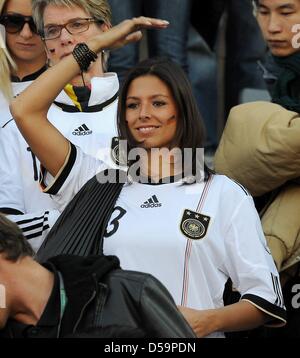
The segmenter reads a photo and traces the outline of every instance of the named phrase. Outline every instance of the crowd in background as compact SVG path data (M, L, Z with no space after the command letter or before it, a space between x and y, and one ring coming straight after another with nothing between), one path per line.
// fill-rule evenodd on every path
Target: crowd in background
M105 297L110 297L104 311L104 326L121 338L127 321L134 322L127 331L128 335L145 336L187 337L218 336L240 337L299 336L299 315L293 292L299 281L300 224L296 213L300 204L297 134L298 125L300 68L298 62L299 52L290 45L292 38L290 28L300 17L300 0L223 0L107 0L101 5L70 0L73 16L66 5L69 1L35 0L31 1L1 0L2 12L0 23L5 27L8 52L2 48L0 55L0 77L3 84L0 96L0 241L0 261L14 272L13 258L25 257L24 270L39 275L33 290L42 285L44 290L34 303L24 294L27 318L8 326L4 336L17 337L20 332L30 337L35 335L32 325L47 324L62 284L72 298L76 289L75 271L84 282L85 264L87 275L96 275L98 281L114 288L115 296L96 295L97 305ZM162 190L161 173L147 172L147 178L160 177L154 187L136 184L98 190L93 176L103 163L111 165L110 150L119 150L117 137L126 138L132 147L154 148L155 144L139 139L157 127L136 127L134 113L154 87L162 92L172 105L160 118L168 146L176 144L183 150L188 144L193 148L205 146L204 188L196 210L192 214L179 204L168 206L159 216L171 214L168 223L173 223L176 208L184 211L179 230L188 238L183 269L175 274L183 279L182 286L173 285L169 269L174 263L172 258L164 259L164 248L156 257L158 265L153 265L153 245L139 246L139 234L145 227L158 243L162 231L155 227L161 218L133 211L135 199L139 202L137 209L166 206L160 202L163 193L189 206L191 198L177 188L175 172L167 190ZM87 328L85 316L71 307L67 300L53 330L42 330L44 337L67 335L78 328L73 319L80 317L82 327ZM84 252L117 255L115 261L106 255L74 261L68 255L51 260L56 255ZM202 247L210 253L207 257L193 251L191 242L206 236L217 241ZM197 301L201 286L187 267L191 256L192 267L202 274L206 289L201 306ZM139 113L139 120L146 122L165 102L159 99L148 113ZM132 282L145 287L138 306ZM38 253L37 258L49 261L43 267L27 257L34 255L32 249ZM150 273L155 277L135 276L119 268ZM199 218L203 232L198 236L191 231ZM44 311L35 311L34 306L46 303L50 291L51 296ZM22 249L12 248L10 240L17 236ZM91 335L101 337L99 318ZM206 209L216 220L211 223L209 214L200 213L206 199ZM146 317L150 324L145 327L138 321L140 316ZM285 327L276 330L263 327L264 323ZM101 232L101 248L92 242ZM116 302L127 308L113 313ZM130 300L122 289L129 283ZM78 271L69 270L66 263L77 265ZM145 31L142 43L136 30ZM173 233L166 231L162 239L173 237ZM117 315L122 315L122 327L118 327ZM104 215L102 221L95 216L95 210ZM132 230L133 218L141 224ZM161 317L157 309L161 303L164 307ZM1 214L17 224L19 229L13 226ZM229 317L238 315L242 320L232 321ZM157 147L167 146L162 141L155 142ZM182 128L182 139L178 139L178 128ZM188 229L183 223L194 220ZM14 301L19 293L12 289ZM134 20L119 25L125 18ZM6 274L5 279L9 282L13 276ZM81 313L86 309L82 299ZM128 103L127 96L137 102ZM183 184L191 184L185 176ZM285 305L287 309L287 325L285 321ZM222 304L217 301L222 292ZM231 181L218 174L228 175ZM213 277L211 285L206 277Z

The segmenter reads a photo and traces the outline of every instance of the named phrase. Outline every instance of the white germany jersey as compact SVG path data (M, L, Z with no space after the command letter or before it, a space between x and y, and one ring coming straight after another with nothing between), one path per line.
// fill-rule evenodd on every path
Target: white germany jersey
M8 218L18 224L23 231L23 233L30 242L35 250L40 246L45 236L57 219L59 215L59 211L55 210L51 210L43 211L31 213L24 215L9 215ZM13 155L9 157L9 163L5 161L6 156L1 157L2 161L0 164L0 180L2 179L0 186L2 185L2 191L10 194L7 196L8 200L5 206L9 207L0 206L0 210L4 209L5 214L21 214L21 211L13 208L9 203L10 198L14 195L12 188L16 188L15 181L18 181L18 175L22 175L22 173L17 173L17 176L5 176L5 173L10 173L10 169L9 164L14 161ZM9 104L1 92L0 94L0 142L0 146L8 147L8 153L12 147L14 147L11 136L7 133L11 131L2 131L1 128L3 128L12 121L12 116L9 109ZM45 69L45 67L27 77L26 75L25 81L20 82L18 81L12 82L12 91L14 96L18 95L30 85ZM20 197L15 199L16 201L20 201L20 208L23 204L23 193ZM14 169L22 168L20 163L15 163ZM38 235L38 240L36 241L31 239L35 238Z
M284 322L285 312L278 274L263 234L260 222L251 197L242 187L224 176L213 175L208 182L185 185L181 181L169 184L151 185L136 183L124 186L118 199L108 227L104 241L104 254L118 256L123 269L135 270L150 273L157 278L167 287L177 304L201 310L222 307L224 286L230 277L234 286L242 294L242 299L247 300L273 317L275 325ZM74 160L73 147L68 163L73 162L73 166L67 164L61 173L46 191L53 194L58 194L54 198L62 209L86 181L94 175L101 167L99 161L84 154L78 148L75 163Z
M108 160L107 152L103 148L110 148L111 144L111 138L115 136L117 132L116 125L116 117L117 99L113 97L118 93L118 80L116 74L106 74L106 76L92 79L92 90L89 105L93 110L89 112L78 112L70 113L69 108L75 108L71 100L63 90L55 101L65 106L64 111L57 105L52 105L48 113L48 119L64 136L77 145L86 153ZM38 160L32 152L16 126L15 122L12 119L5 127L1 129L0 152L0 208L10 208L22 213L28 213L46 209L47 210L54 207L53 202L47 195L43 194L39 186L39 170L40 164ZM103 156L100 153L102 148Z
M0 128L1 128L12 119L12 116L9 109L9 105L7 101L4 97L1 91L0 94ZM33 82L34 81L27 81L23 82L12 82L12 91L14 96L16 96L19 94ZM1 141L1 136L0 139Z

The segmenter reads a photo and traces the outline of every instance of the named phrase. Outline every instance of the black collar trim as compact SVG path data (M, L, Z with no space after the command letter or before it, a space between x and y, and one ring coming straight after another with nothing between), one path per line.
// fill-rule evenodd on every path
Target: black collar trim
M47 68L47 65L44 65L42 68L35 72L31 74L26 76L21 79L17 76L13 75L11 75L11 81L14 82L20 83L23 82L32 81L39 77Z
M100 104L99 104L85 108L82 112L86 113L91 113L100 112L106 107L115 101L118 97L118 93L119 95L118 91L115 95L108 100ZM58 101L54 101L54 104L60 108L62 109L62 111L70 113L76 113L81 112L76 106L66 104L57 102Z
M182 174L179 174L179 175L167 177L162 178L157 181L156 182L151 179L151 177L143 176L140 177L138 183L140 183L148 185L157 185L170 184L178 182L182 179Z

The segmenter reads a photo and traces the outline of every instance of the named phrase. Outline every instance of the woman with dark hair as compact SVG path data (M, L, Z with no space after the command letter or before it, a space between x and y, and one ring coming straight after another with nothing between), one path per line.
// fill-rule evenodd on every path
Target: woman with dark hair
M170 127L176 123L176 127L171 135L171 141L165 148L174 149L168 154L180 157L179 172L185 176L197 176L197 169L204 169L206 177L209 172L208 168L204 165L200 150L204 145L205 132L203 121L193 96L190 84L184 72L176 63L171 61L166 58L154 58L143 61L135 66L127 75L124 81L119 99L117 122L118 123L119 137L126 140L126 149L129 153L135 150L137 154L143 155L143 151L136 150L142 146L138 143L143 142L142 148L146 148L148 153L150 149L151 155L155 155L154 151L151 152L151 148L162 148L162 146L147 145L147 138L154 134L150 131L142 134L141 139L134 135L128 124L128 114L134 112L135 107L139 107L139 101L133 100L133 103L128 103L128 93L133 81L140 81L146 88L145 80L149 82L148 89L156 89L162 81L165 87L165 92L169 92L169 96L174 103L177 114L171 113L166 123ZM154 102L153 106L161 109L167 107L165 102L157 96L162 101ZM152 164L152 173L148 179L154 178L154 167ZM189 154L191 161L185 158L185 154ZM185 172L183 173L181 169L184 165ZM172 171L168 165L166 169ZM198 176L202 174L198 170ZM163 154L161 151L158 156ZM152 78L152 82L148 80ZM160 179L164 179L164 175Z
M226 177L211 173L202 165L203 127L189 84L183 71L169 60L155 59L145 61L132 69L124 83L119 100L118 124L120 137L127 140L129 170L107 225L103 245L104 254L118 255L122 268L151 273L167 287L180 309L199 337L207 336L224 337L223 332L248 329L264 324L283 325L285 321L285 311L277 271L266 244L252 198L243 188ZM13 102L12 111L22 133L50 175L44 174L45 192L52 194L62 210L76 194L75 205L71 214L81 220L80 202L85 197L78 196L98 171L105 168L102 162L85 154L66 139L47 120L48 107L66 82L82 69L86 68L101 50L118 47L141 38L140 28L163 28L168 25L159 19L138 18L125 21L102 34L92 38L85 44L81 44L68 56L42 76ZM223 298L224 285L229 278L242 297L238 303L224 307ZM91 198L89 214L96 218L100 214L90 193L85 191ZM46 95L38 101L33 100L40 91ZM104 183L102 187L109 189L111 183ZM118 156L121 161L124 156L122 149ZM98 208L107 204L98 200ZM101 171L95 178L102 180Z
M127 100L127 94L132 81L139 77L146 76L155 76L165 83L171 91L174 100L177 106L177 111L179 112L181 120L177 123L177 127L175 135L173 139L174 144L181 149L188 148L202 148L204 144L204 129L203 122L196 103L193 96L190 84L184 72L173 62L165 58L152 58L144 61L136 65L128 74L123 85L119 103L119 107L118 126L121 138L126 138L130 142L133 138L129 129L126 124ZM138 144L133 140L133 147Z

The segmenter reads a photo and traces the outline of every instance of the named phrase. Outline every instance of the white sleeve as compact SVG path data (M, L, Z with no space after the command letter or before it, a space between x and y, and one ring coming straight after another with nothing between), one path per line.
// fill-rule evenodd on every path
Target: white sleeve
M0 212L7 214L20 214L25 212L24 201L24 192L20 169L21 159L17 140L15 135L16 133L14 124L9 124L8 126L0 129Z
M59 211L62 212L66 206L73 198L86 182L98 173L108 168L101 160L84 153L79 147L77 147L70 142L70 149L64 165L54 179L42 166L41 171L41 184L44 193L50 194L52 199L54 200Z
M21 215L8 215L7 218L16 223L22 231L25 237L31 245L36 253L40 247L61 213L57 210L48 210L50 211L39 212Z
M226 258L224 263L225 269L233 282L233 286L241 293L241 299L248 301L272 317L272 324L277 325L283 325L286 321L286 316L282 293L279 279L279 275L268 247L263 233L259 217L257 213L251 196L245 196L233 214L231 222L225 235L225 242Z

